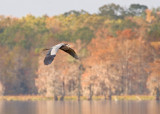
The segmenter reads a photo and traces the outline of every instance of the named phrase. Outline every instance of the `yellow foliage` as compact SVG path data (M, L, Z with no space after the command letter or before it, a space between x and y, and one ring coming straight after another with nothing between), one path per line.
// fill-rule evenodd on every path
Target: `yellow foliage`
M153 16L152 15L152 10L147 9L146 12L146 21L150 23L156 18Z

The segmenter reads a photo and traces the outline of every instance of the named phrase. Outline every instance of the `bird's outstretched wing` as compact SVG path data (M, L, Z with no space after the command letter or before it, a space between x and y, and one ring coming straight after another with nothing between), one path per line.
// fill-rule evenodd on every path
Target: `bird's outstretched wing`
M52 49L50 49L45 57L44 62L45 65L47 65L51 64L54 59L54 57L57 55L51 55L51 53Z
M65 44L63 45L59 48L69 54L76 59L78 59L78 57L75 51L71 48Z

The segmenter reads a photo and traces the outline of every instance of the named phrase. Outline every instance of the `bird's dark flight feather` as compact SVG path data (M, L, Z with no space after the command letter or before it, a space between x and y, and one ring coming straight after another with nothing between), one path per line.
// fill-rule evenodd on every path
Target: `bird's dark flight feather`
M54 59L54 57L57 55L47 55L44 60L44 64L47 65L51 64Z
M78 57L74 50L71 48L65 45L63 45L59 48L69 54L76 59L78 59Z
M44 64L46 65L51 64L54 59L54 57L57 55L51 55L51 49L50 49L47 54L44 60ZM46 50L48 50L47 48Z

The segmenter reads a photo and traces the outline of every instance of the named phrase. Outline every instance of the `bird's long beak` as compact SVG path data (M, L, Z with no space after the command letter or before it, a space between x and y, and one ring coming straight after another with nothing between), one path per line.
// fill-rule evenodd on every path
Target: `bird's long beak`
M46 51L50 49L46 48L41 51Z
M47 48L45 48L41 50L40 53L43 53L45 51L50 50Z

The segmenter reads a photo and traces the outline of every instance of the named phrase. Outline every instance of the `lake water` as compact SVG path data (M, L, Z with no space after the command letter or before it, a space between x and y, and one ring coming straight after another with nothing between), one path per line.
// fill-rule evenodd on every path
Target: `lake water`
M102 101L98 100L100 101L79 101L81 102L75 101L0 101L0 114L160 114L160 102L154 101Z

